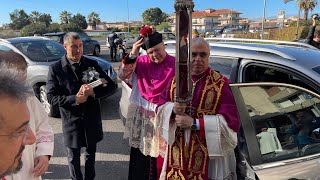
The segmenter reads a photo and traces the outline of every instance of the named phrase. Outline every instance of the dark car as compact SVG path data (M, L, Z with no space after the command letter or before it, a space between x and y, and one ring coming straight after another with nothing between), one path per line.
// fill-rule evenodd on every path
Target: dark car
M21 37L17 38L5 39L0 39L0 51L13 51L18 53L22 55L26 60L28 64L27 76L27 80L30 85L33 89L35 94L40 100L49 116L57 117L59 114L58 108L52 106L48 103L46 93L46 83L49 65L59 60L65 53L64 47L60 44L47 38L43 37ZM88 58L96 61L101 67L106 74L117 84L117 74L110 62L106 60L99 57L84 55Z
M85 33L78 33L80 36L83 42L83 54L91 54L95 56L99 56L100 54L100 45L98 41L92 39ZM63 39L66 32L57 32L53 33L47 33L42 35L44 36L60 43L63 44Z

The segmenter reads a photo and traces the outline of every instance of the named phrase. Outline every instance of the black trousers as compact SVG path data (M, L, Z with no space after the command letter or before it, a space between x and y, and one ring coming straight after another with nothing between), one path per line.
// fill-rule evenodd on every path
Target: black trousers
M67 148L68 158L69 168L70 176L72 180L83 180L83 176L81 170L80 162L81 148ZM87 180L93 180L95 177L95 161L96 145L90 145L90 147L86 147L85 150L85 174L84 179Z
M128 180L156 180L157 178L156 158L150 156L146 156L142 154L138 148L135 148L131 147L130 158L129 167L129 171Z
M111 45L110 43L110 56L111 60L112 60L116 61L117 51L117 49L116 44L112 43Z

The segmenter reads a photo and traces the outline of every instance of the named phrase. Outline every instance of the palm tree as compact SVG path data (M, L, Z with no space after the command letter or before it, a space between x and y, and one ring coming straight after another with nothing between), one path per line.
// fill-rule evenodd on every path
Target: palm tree
M317 0L301 0L297 0L298 6L300 5L300 9L304 11L304 16L303 18L306 22L308 18L309 11L312 11L317 5ZM301 1L301 3L299 2Z
M88 16L88 20L89 24L91 24L94 30L95 28L96 30L96 23L97 25L100 21L99 14L94 12L91 12Z
M31 22L35 24L36 23L38 23L41 15L42 14L37 11L32 11L30 15L29 16Z
M65 10L60 13L60 18L61 24L68 24L70 22L71 16L72 14Z

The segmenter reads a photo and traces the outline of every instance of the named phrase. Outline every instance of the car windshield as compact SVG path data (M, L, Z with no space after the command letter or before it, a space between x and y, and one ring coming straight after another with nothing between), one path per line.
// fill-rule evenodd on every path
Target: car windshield
M61 36L55 35L46 35L45 37L49 38L55 41L58 41L59 43L60 37Z
M49 62L58 60L65 54L65 50L62 45L53 41L47 40L38 40L40 41L35 41L23 42L15 43L14 46L16 47L25 55L32 61L39 62Z

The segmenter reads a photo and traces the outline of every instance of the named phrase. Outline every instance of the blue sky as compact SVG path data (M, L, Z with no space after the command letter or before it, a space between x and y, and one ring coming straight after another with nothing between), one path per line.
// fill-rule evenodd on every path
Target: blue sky
M59 22L59 13L65 9L73 14L80 13L87 17L88 14L93 11L99 13L101 20L106 22L127 21L128 16L127 1L129 5L129 20L142 20L141 15L145 9L150 8L158 7L167 13L173 13L174 9L173 5L175 1L173 0L0 0L0 25L10 22L9 13L13 12L16 9L24 9L28 14L32 11L38 11L41 13L46 13L51 14L53 22ZM240 17L257 18L262 17L263 13L263 0L194 0L195 6L194 10L203 10L207 8L220 9L225 8L234 10L243 13ZM296 15L298 10L295 1L284 4L282 0L267 0L266 13L266 17L276 16L278 10L283 9L286 11L286 15ZM316 6L314 12L320 12L320 8Z

